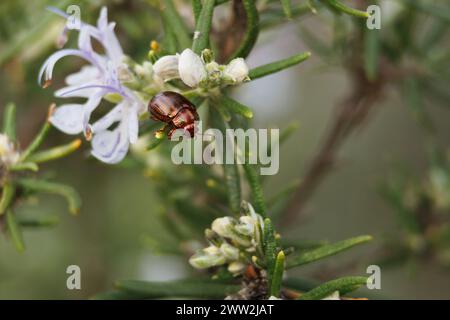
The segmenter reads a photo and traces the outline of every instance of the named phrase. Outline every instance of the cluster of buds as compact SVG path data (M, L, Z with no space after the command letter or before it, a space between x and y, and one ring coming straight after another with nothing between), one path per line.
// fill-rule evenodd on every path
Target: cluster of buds
M207 90L213 88L231 85L235 85L250 80L248 76L248 67L243 58L236 58L226 65L221 65L214 60L214 55L210 49L203 50L200 57L190 49L186 49L180 54L172 55L168 55L160 58L153 66L155 74L164 81L168 81L176 79L181 79L183 83L192 88L198 88Z
M203 269L227 265L228 271L234 275L240 275L245 269L246 265L253 263L263 256L262 242L264 226L264 222L262 217L254 211L253 207L249 204L245 204L247 210L246 214L242 216L238 219L228 216L216 219L213 222L210 229L205 230L206 237L210 245L202 249L192 256L189 261L192 266L198 269Z

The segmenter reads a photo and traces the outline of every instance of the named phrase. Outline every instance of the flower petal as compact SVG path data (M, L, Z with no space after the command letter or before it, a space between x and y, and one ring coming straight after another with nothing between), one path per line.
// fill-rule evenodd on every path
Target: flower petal
M135 105L133 105L133 106L129 108L128 119L128 124L129 142L133 144L134 143L138 140L139 122L137 111Z
M64 49L56 52L49 57L44 63L41 68L39 72L38 79L38 81L40 84L45 71L45 76L44 80L47 81L51 80L53 71L53 69L57 61L66 56L72 55L81 57L88 61L92 62L90 58L83 52L79 50L75 49Z
M185 49L181 54L179 58L179 74L182 81L187 85L191 87L197 87L199 83L207 77L207 73L201 58L190 49Z
M248 67L243 58L238 58L234 59L226 66L224 71L225 75L231 77L232 80L239 83L245 80L248 76L248 71L249 73Z
M85 84L92 81L102 79L101 75L99 71L96 67L90 65L86 65L81 68L80 71L71 74L66 77L65 80L66 84L71 85L76 85Z
M83 129L87 129L90 117L91 114L100 103L103 95L105 94L105 90L100 90L95 93L95 94L91 96L85 104L84 106L83 119Z
M98 89L96 83L92 82L91 83L87 82L87 83L81 85L77 85L64 87L55 91L54 95L57 97L62 97L66 98L71 97L79 97L88 98L94 94Z
M112 131L108 130L103 131L98 133L94 135L92 142L92 155L98 159L106 163L112 164L120 162L125 156L128 150L129 145L129 141L127 131L127 124L121 123L117 128Z
M155 64L153 65L153 69L154 73L164 81L167 81L181 77L180 76L178 71L179 61L179 56L177 55L166 55L168 56L164 56L157 60Z
M113 124L118 121L120 121L123 116L123 110L125 103L126 102L122 102L118 104L110 111L104 116L95 122L91 127L91 131L92 131L94 135L96 132L100 132L105 130L107 129Z
M56 128L65 133L70 134L80 134L83 130L83 120L84 106L79 104L67 104L59 107L55 109L49 120Z

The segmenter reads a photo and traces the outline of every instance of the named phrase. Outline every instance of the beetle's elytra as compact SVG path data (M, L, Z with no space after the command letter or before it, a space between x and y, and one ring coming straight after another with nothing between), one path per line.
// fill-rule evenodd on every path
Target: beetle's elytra
M179 129L183 129L189 132L190 136L194 138L195 130L194 122L199 119L199 117L195 107L190 101L180 94L172 91L164 91L154 96L149 103L148 110L152 119L167 123L170 127L168 137L170 138L175 130Z

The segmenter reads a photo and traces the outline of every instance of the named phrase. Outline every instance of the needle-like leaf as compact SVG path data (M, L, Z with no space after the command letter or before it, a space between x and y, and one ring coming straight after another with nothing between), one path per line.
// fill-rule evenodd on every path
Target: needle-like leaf
M36 163L41 163L61 158L66 156L77 150L81 144L81 139L76 139L70 143L60 146L56 147L46 150L35 153L28 157L28 161Z
M161 0L162 13L165 17L164 21L169 25L174 32L174 36L176 37L178 44L178 50L182 51L181 50L189 47L191 42L187 27L177 11L175 6L172 0Z
M356 245L365 243L373 239L371 236L366 235L348 239L331 244L328 244L315 249L304 252L296 256L289 257L287 264L287 268L290 268L300 266L306 264L331 256L348 249Z
M209 35L212 23L213 13L215 5L215 0L205 0L202 7L198 20L196 24L196 29L194 33L194 38L192 46L192 50L199 55L202 51L202 50L208 47L209 43Z
M231 58L232 59L239 57L246 58L252 49L255 44L259 34L259 16L258 11L256 5L256 1L252 0L242 0L243 4L246 14L246 30L243 42Z
M51 126L51 125L47 120L42 127L40 131L33 140L28 146L21 154L20 161L25 162L29 156L39 148L43 142L50 130Z
M180 297L189 298L207 298L212 299L217 298L222 299L227 295L239 290L239 286L210 281L194 279L183 280L164 282L153 282L133 280L118 281L115 285L120 290L132 294L134 294L146 299L155 298Z
M22 253L25 249L25 247L23 239L21 230L18 224L17 223L13 213L11 210L8 210L6 214L6 227L9 234L14 244L17 251Z
M253 117L253 113L251 109L248 107L235 100L224 95L224 96L221 97L221 101L224 106L232 112L236 114L238 114L246 118L250 119Z
M270 291L270 295L275 297L279 297L284 271L285 259L285 255L283 251L280 251L277 256L273 273L271 281Z
M352 291L356 290L367 283L367 277L343 277L338 279L332 280L321 285L301 295L298 299L301 300L319 300L324 298L330 295L336 291L338 291L341 296Z
M39 180L28 178L23 178L18 180L18 184L22 187L32 192L40 192L60 195L66 199L68 203L69 207L69 211L73 214L77 214L81 205L81 200L78 194L75 189L69 186L59 183L51 182L43 180Z
M13 142L15 142L16 138L16 108L15 104L11 103L8 103L5 108L5 110L3 116L4 117L3 122L3 133L7 135L9 139Z
M14 198L15 193L16 189L15 185L11 182L7 180L3 183L2 193L0 201L0 216L5 213Z
M306 60L311 56L311 52L303 52L305 53L298 54L282 60L274 62L254 68L249 71L249 77L253 80L271 74L275 73L295 65L300 63Z
M325 0L326 3L333 8L338 11L353 16L361 18L367 18L370 16L367 12L355 9L347 6L336 0Z

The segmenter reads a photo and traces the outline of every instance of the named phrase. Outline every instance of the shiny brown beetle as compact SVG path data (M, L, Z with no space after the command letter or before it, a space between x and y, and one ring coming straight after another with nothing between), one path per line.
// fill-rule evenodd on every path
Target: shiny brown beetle
M178 129L182 129L188 131L191 137L194 137L195 131L194 121L199 120L199 117L195 107L190 101L180 94L172 91L164 91L154 96L149 103L148 110L152 119L167 123L169 127L168 137L171 138L172 134Z

